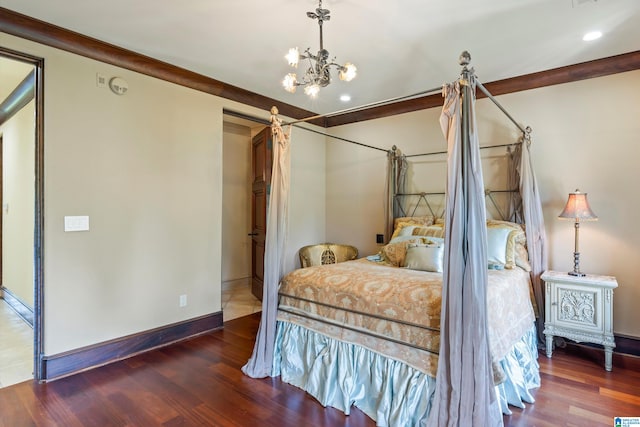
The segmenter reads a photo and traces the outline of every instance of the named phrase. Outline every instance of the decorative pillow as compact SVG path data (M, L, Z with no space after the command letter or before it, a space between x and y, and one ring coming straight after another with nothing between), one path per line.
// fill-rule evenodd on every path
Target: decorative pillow
M413 236L422 236L431 237L444 238L444 227L437 225L433 225L425 227L415 227L412 231Z
M515 223L506 221L494 220L487 220L487 230L489 235L489 229L507 229L511 230L508 236L505 247L505 259L504 268L511 269L517 265L516 258L518 249L516 245L521 244L526 246L526 237L522 225ZM522 264L526 266L529 262L523 259Z
M434 224L434 218L431 216L416 216L414 217L399 217L394 219L394 229L396 229L400 223L406 223L409 225L413 225L426 226Z
M411 226L427 226L433 223L433 216L420 216L418 217L401 217L395 218L394 223L394 231L391 238L396 237L402 233L404 228Z
M427 237L428 244L443 245L444 245L444 237L435 237L431 236Z
M506 267L507 262L506 257L507 242L509 235L512 231L512 229L505 227L487 227L487 259L489 264L498 264Z
M419 226L413 225L406 225L401 228L400 227L396 236L409 236L413 235L413 230ZM406 223L402 223L400 224L404 224Z
M394 239L395 241L391 242L383 247L380 254L385 261L395 266L399 267L404 265L407 248L408 245L414 243L420 243L424 244L428 243L427 239L419 237L409 236L402 236Z
M528 252L526 244L526 238L524 243L520 242L516 242L515 249L515 264L529 273L532 269L528 257Z
M391 239L388 243L391 244L402 242L405 242L415 240L420 238L419 236L407 235L400 235Z
M444 245L417 244L409 244L406 251L405 263L404 266L409 269L433 272L443 272L443 265Z

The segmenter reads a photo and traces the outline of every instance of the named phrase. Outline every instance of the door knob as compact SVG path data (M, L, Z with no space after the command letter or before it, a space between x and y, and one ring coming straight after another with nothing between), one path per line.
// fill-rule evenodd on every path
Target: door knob
M259 234L255 232L253 233L249 233L248 236L256 236Z

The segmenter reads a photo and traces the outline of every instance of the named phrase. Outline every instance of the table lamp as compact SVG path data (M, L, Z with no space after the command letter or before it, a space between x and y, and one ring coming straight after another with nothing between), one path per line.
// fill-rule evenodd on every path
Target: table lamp
M579 259L579 233L580 221L597 220L598 217L594 214L589 205L587 198L587 193L583 193L576 189L576 192L570 193L565 207L559 216L560 219L573 219L575 222L575 239L574 262L574 269L567 274L574 276L585 276L585 273L580 272Z

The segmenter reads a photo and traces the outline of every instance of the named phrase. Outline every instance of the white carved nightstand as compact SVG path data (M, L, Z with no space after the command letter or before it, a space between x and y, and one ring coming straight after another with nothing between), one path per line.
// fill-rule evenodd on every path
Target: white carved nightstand
M546 353L547 357L552 357L552 345L554 336L561 336L579 342L588 342L603 345L605 353L605 370L612 371L612 353L615 343L612 330L613 324L613 289L618 286L616 278L609 276L586 275L581 277L553 271L547 271L540 276L545 282L545 321Z

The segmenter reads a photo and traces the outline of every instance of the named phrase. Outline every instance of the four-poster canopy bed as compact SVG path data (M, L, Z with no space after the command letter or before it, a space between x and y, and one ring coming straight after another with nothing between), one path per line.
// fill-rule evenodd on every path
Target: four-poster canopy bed
M349 413L351 406L358 407L383 426L462 425L502 425L502 413L509 414L508 404L524 408L524 402L534 402L529 390L539 385L534 305L543 308L539 278L546 265L543 222L529 154L530 130L517 126L524 132L516 151L518 178L509 183L519 188L521 198L510 205L511 215L521 206L521 215L510 216L525 219L526 227L513 222L486 219L483 184L474 112L475 87L485 90L468 67L469 56L463 52L461 79L443 88L445 103L440 122L448 142L448 169L445 218L429 215L418 217L403 215L399 197L406 197L402 184L406 159L395 150L390 150L387 186L388 226L390 239L377 256L336 264L298 269L283 276L281 264L286 226L289 134L284 132L273 109L274 147L286 155L274 162L274 175L282 173L281 179L273 183L268 215L265 284L262 318L253 355L242 371L253 377L276 376L307 391L322 403ZM515 122L495 99L487 95Z

